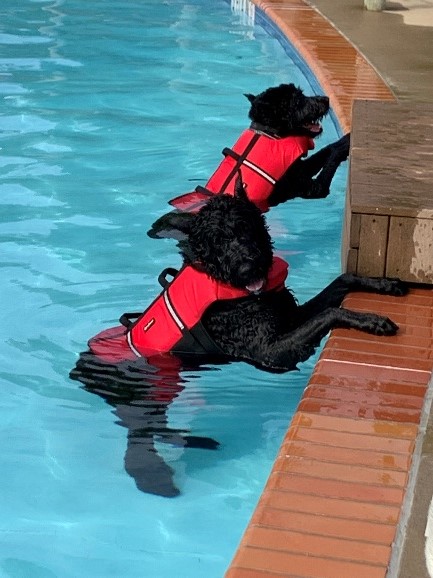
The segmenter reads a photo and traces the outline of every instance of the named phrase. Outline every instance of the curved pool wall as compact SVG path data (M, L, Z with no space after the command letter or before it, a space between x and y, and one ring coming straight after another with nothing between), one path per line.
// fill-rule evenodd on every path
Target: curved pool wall
M189 384L170 411L170 420L177 425L189 425L194 432L218 438L223 447L216 454L160 448L175 469L182 496L173 501L140 494L122 468L125 435L102 400L81 390L66 378L77 354L91 334L116 322L119 313L147 302L154 294L157 274L165 265L173 265L174 247L170 242L146 244L147 257L143 260L144 231L174 193L184 192L184 180L191 175L205 177L221 151L245 124L245 110L240 111L238 92L256 90L254 84L214 90L202 123L222 127L207 143L209 154L192 132L185 141L166 123L160 124L177 142L192 143L193 157L182 182L170 174L163 191L141 194L143 177L150 188L159 180L136 164L145 157L155 164L165 151L163 139L156 141L159 148L149 149L133 125L142 121L139 99L100 93L98 88L117 78L100 76L97 59L78 61L71 57L72 36L62 35L68 15L61 6L75 8L75 23L83 35L90 22L77 2L23 2L12 12L19 30L24 28L21 15L29 5L33 13L24 35L4 35L0 41L15 54L0 61L10 85L3 89L6 115L1 118L4 167L1 227L4 281L4 318L15 323L3 323L2 369L2 432L7 442L2 453L0 569L5 576L41 578L91 576L133 578L143 577L143 569L156 578L176 576L220 576L230 559L266 479L282 437L315 361L304 364L300 372L281 377L265 374L243 364L183 376ZM315 293L338 272L339 234L345 184L345 169L339 171L330 198L319 202L294 201L268 215L277 249L291 260L291 284L302 301ZM289 71L277 70L275 48L259 38L264 51L270 54L272 74L259 70L260 84L289 81ZM185 59L184 67L190 69L180 92L187 101L194 92L187 76L194 73L194 64ZM338 136L334 119L327 119L322 145ZM90 94L77 91L78 79L92 87ZM187 131L181 111L170 118ZM214 114L221 98L227 105L225 115ZM258 16L280 42L274 28L259 11ZM127 5L122 2L116 15L124 14ZM170 100L160 100L156 105L167 107ZM194 119L193 132L200 128L199 119ZM117 76L128 78L127 66ZM61 93L62 82L67 84L68 92ZM170 2L170 11L176 7L183 3ZM310 77L306 90L316 82ZM32 57L24 56L30 45ZM92 108L92 98L101 110ZM110 131L116 135L109 144Z
M295 48L288 38L281 30L274 21L270 19L260 7L255 6L255 20L256 24L265 30L269 35L277 40L281 45L288 57L304 75L308 80L312 94L320 94L327 95L328 93L322 86L318 79L312 72L306 61ZM328 119L332 120L336 130L339 135L343 134L342 128L332 106L332 99L331 102L331 107Z

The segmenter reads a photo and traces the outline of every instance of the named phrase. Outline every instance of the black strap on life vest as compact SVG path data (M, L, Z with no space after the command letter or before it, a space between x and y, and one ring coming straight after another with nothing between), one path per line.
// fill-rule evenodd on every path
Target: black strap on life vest
M179 272L179 270L169 267L162 271L158 277L158 281L164 290L168 287L171 282L167 278L167 276L171 276L174 279ZM128 312L121 315L119 322L124 326L129 329L134 323L144 312Z
M122 325L128 329L133 325L134 321L138 319L142 314L142 312L129 312L127 313L123 313L119 319L119 321Z
M219 194L225 191L228 185L235 175L240 169L243 163L252 149L259 139L261 135L257 133L254 133L250 141L244 150L239 156L235 157L236 162L234 166L225 180L220 189ZM226 157L225 151L231 151L231 149L225 148L222 152Z
M191 330L185 329L182 333L182 337L178 343L173 347L173 353L191 355L216 355L220 356L225 354L220 347L215 343L206 330L201 322L198 322Z
M200 193L213 195L214 194L220 194L224 193L228 185L237 172L238 174L242 165L250 152L259 139L261 135L257 133L254 133L251 139L241 154L235 153L232 149L225 147L221 153L225 156L230 156L236 161L235 164L218 191L214 193L202 186L197 186L195 190Z
M179 271L176 269L169 267L163 270L158 277L158 281L163 288L166 289L170 284L172 280L178 275ZM174 278L170 281L167 280L167 276L172 276L170 277Z
M243 164L249 168L258 175L273 185L276 183L276 179L262 168L254 163L247 159L243 159ZM240 155L231 149L226 148L222 151L225 156L229 156L235 160L239 162Z

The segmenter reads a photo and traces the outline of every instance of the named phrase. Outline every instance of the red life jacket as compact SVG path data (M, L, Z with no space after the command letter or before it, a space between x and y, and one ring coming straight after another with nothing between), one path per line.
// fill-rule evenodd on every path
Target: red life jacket
M113 362L135 359L142 356L148 358L156 354L166 353L191 354L223 354L202 325L201 318L210 305L219 300L226 300L246 297L251 294L245 289L238 289L210 278L207 274L196 270L191 266L185 266L176 275L171 283L167 284L164 290L142 314L124 314L121 318L121 322L128 326L127 318L139 318L128 327L117 327L106 330L93 338L89 343L91 351L105 360ZM282 289L288 273L288 264L281 258L275 256L263 291L277 291Z
M180 196L169 202L177 208L192 212L199 209L209 197L212 194L226 193L233 194L238 170L241 169L242 179L248 198L257 205L262 212L266 212L269 208L269 198L272 193L275 184L292 164L299 158L306 155L308 151L314 148L314 140L307 136L290 136L281 138L258 132L250 128L243 132L232 149L226 148L222 151L225 157L204 187L198 186L195 192Z

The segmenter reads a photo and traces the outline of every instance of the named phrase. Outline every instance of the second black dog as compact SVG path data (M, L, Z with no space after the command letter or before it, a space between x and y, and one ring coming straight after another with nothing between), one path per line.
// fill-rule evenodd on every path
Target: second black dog
M223 192L233 194L237 175L241 171L247 196L263 211L295 197L310 199L325 198L329 193L332 180L338 167L349 155L350 139L349 134L309 156L309 151L315 147L314 141L322 132L321 119L329 113L329 99L325 96L306 96L301 89L291 84L282 84L268 89L256 96L251 94L245 95L251 103L249 114L251 125L241 135L233 147L223 149L224 159L204 186L198 186L195 191L174 199L170 203L177 209L191 212L197 210L209 197ZM170 233L170 220L164 215L153 225L153 236L158 237L175 236Z

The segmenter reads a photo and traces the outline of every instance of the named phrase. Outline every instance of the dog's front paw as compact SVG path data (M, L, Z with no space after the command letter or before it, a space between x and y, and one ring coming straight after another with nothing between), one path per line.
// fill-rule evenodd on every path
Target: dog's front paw
M371 313L366 316L365 320L365 324L363 330L367 332L375 335L384 336L388 336L395 335L398 331L399 327L392 320L387 317Z
M309 189L308 195L305 195L304 198L312 199L320 199L325 198L329 195L330 191L329 187L325 187L320 183L316 181L313 180L311 184L310 191Z
M333 145L333 152L336 157L341 161L343 161L347 159L349 155L350 149L350 133L349 132Z
M397 278L382 278L381 281L380 293L385 294L397 296L403 296L407 294L409 290L408 284L401 280Z

